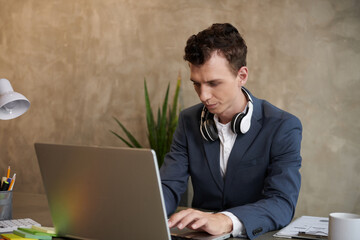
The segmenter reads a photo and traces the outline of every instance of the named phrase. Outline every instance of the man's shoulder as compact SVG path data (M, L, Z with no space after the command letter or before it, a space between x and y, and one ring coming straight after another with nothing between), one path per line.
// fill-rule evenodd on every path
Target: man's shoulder
M257 99L259 102L261 106L262 117L263 117L265 121L276 121L280 123L280 122L285 121L290 121L301 125L301 122L299 118L293 114L286 111L272 104L266 100L261 99Z

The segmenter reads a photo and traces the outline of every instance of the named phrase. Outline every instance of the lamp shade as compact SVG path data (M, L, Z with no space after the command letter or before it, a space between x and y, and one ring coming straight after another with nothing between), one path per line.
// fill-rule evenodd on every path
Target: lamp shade
M27 111L30 106L30 103L26 97L19 93L15 92L14 91L10 83L7 79L0 79L0 119L3 120L7 120L15 118L21 115Z

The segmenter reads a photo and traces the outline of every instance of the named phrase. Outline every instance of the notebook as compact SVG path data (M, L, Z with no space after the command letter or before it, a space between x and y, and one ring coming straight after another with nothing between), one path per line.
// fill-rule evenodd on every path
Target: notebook
M46 192L53 223L58 235L78 239L172 239L167 223L167 219L155 151L147 149L77 146L39 143L35 143L35 148L44 186ZM229 235L221 236L211 236L206 233L203 239L226 239ZM191 239L197 239L196 236L191 235Z

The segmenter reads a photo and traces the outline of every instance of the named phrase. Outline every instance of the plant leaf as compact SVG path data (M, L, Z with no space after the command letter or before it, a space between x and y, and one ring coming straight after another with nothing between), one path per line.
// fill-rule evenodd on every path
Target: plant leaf
M179 72L177 83L174 96L173 99L172 107L170 109L171 113L170 114L170 120L171 125L174 125L173 121L176 119L177 119L177 111L178 99L180 90L181 82L181 76Z
M113 117L114 119L122 129L128 138L134 146L134 147L138 148L142 148L142 147L132 134L129 132L117 118Z
M156 139L155 127L153 114L150 102L147 86L146 81L146 79L144 79L144 86L145 96L146 114L146 118L148 130L148 138L150 145L151 146L155 145Z
M114 134L114 135L120 139L127 145L131 148L134 148L134 146L127 141L125 139L115 132L111 130L109 130L110 132Z
M169 82L167 89L164 99L162 109L160 116L161 117L159 127L158 146L159 144L159 153L161 156L165 154L163 153L166 152L166 148L167 136L168 136L167 131L167 116L168 100L170 85L170 83Z

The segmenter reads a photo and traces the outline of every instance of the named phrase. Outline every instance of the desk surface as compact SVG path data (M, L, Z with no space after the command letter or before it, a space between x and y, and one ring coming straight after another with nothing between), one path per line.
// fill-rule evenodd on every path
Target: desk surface
M276 239L280 240L284 240L284 238L276 238L272 236L276 231L274 232L270 232L260 236L257 238L255 239L258 240L276 240ZM70 239L60 238L52 238L55 240L68 240ZM239 239L245 240L241 238L230 238L227 240L241 240Z
M45 194L20 193L14 192L13 199L13 219L24 218L31 218L38 222L44 226L53 226L46 196ZM283 238L276 238L272 236L276 231L270 232L260 236L255 239L260 240L276 240L276 239L280 240ZM63 238L61 238L53 238L59 240ZM229 238L232 239L240 239L238 238Z

